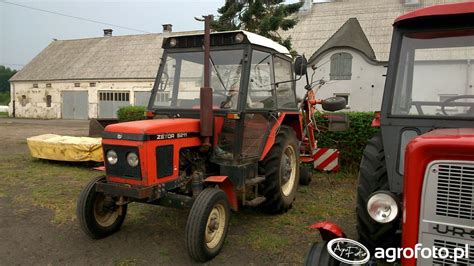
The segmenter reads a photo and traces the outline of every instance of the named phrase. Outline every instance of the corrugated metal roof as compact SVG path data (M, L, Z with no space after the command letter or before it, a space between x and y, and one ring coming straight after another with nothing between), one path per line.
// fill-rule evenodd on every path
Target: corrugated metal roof
M403 0L333 0L332 2L313 4L311 11L299 12L299 23L292 29L286 32L280 33L284 36L292 35L293 48L300 54L305 54L308 58L316 52L347 20L353 17L357 18L375 53L377 61L388 61L392 31L392 24L397 17L403 14L416 9L437 4L464 2L457 0L420 0L418 5L406 5Z
M156 76L162 51L161 47L163 38L162 34L145 34L143 35L133 35L104 37L70 40L58 40L51 43L29 63L12 77L9 81L33 81L99 79L150 79ZM192 32L180 32L172 33L172 35L193 34L199 31Z

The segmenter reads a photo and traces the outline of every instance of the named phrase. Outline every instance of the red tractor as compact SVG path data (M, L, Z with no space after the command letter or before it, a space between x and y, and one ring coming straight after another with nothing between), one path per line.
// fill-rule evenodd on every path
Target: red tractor
M374 249L402 248L420 252L421 247L428 248L445 249L443 256L424 258L418 253L418 260L413 256L405 255L399 256L403 265L422 265L443 264L474 265L474 108L473 69L471 63L474 58L474 2L427 7L404 15L395 20L391 51L381 112L376 114L372 126L380 127L381 132L370 140L364 152L360 167L357 195L357 229L360 242L374 255ZM335 226L328 223L321 223L313 225L321 231L325 242L314 245L307 259L308 264L323 265L336 262L332 257L327 255L324 247L329 240L344 236L343 232ZM456 260L453 255L454 248L466 248L465 256ZM450 255L444 258L447 249Z
M146 115L151 119L110 125L105 128L102 141L105 160L105 175L94 179L82 190L77 207L77 216L83 231L92 238L103 238L119 230L126 216L128 203L135 202L190 209L186 227L186 244L189 255L196 261L203 262L214 258L222 248L228 229L230 210L238 211L239 205L259 206L270 213L284 213L291 207L295 198L299 181L306 184L311 176L306 168L300 172L300 164L312 162L316 144L313 134L314 126L313 122L314 105L319 104L331 111L344 108L345 100L341 98L333 98L323 101L316 100L309 84L302 103L297 101L295 86L297 78L306 74L306 60L299 56L294 63L286 48L264 37L244 31L210 33L209 27L210 15L205 20L205 34L195 35L173 36L163 40L164 51Z

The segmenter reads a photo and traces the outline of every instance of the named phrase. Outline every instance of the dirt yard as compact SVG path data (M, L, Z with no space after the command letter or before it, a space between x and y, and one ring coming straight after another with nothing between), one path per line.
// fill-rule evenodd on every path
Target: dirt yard
M26 137L48 133L78 136L87 136L88 121L46 120L33 120L0 118L0 136L2 140L0 148L0 256L2 265L28 265L32 264L47 265L67 264L72 265L97 264L114 265L141 265L146 264L175 265L190 265L194 263L188 258L184 244L184 229L188 212L161 207L133 204L129 207L129 212L121 231L105 239L99 240L91 240L80 231L75 215L75 204L80 191L91 178L101 173L91 169L95 165L51 162L30 158L26 142ZM272 265L281 264L286 265L303 264L305 254L312 242L318 239L318 234L306 228L313 222L323 220L330 220L342 225L350 237L355 237L355 216L354 212L356 181L354 175L341 173L336 175L317 174L309 187L300 187L294 207L286 214L274 216L264 214L255 209L247 208L232 214L228 236L221 254L207 265Z

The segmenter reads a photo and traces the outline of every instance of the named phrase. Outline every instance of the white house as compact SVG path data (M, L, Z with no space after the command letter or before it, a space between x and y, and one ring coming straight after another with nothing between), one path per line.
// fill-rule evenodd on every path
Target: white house
M309 59L310 68L308 72L314 81L322 80L326 83L318 90L317 98L325 98L335 96L344 96L348 101L347 111L373 111L380 110L387 68L392 34L392 25L396 17L419 8L439 4L461 2L465 1L445 0L302 0L306 3L298 15L299 23L292 29L281 34L285 36L291 35L293 47L298 53L303 54ZM442 60L423 60L424 67L420 67L418 78L429 79L436 74L431 71L437 71L441 76L452 75L461 78L456 80L460 87L448 95L441 88L438 94L429 96L438 101L462 92L466 86L472 84L470 70L470 61L456 57L448 56ZM298 83L299 95L304 94L304 80ZM431 73L423 74L423 70Z

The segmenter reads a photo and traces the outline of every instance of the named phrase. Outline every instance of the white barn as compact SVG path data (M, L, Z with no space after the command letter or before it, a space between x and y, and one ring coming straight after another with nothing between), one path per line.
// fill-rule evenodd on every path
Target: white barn
M104 37L70 40L55 40L23 68L10 79L11 101L9 108L10 116L49 119L66 119L115 118L117 109L121 106L132 105L147 105L150 94L158 69L162 52L161 48L163 35L167 36L186 33L172 33L170 25L164 25L165 33L121 36L112 36L111 30L104 30Z

